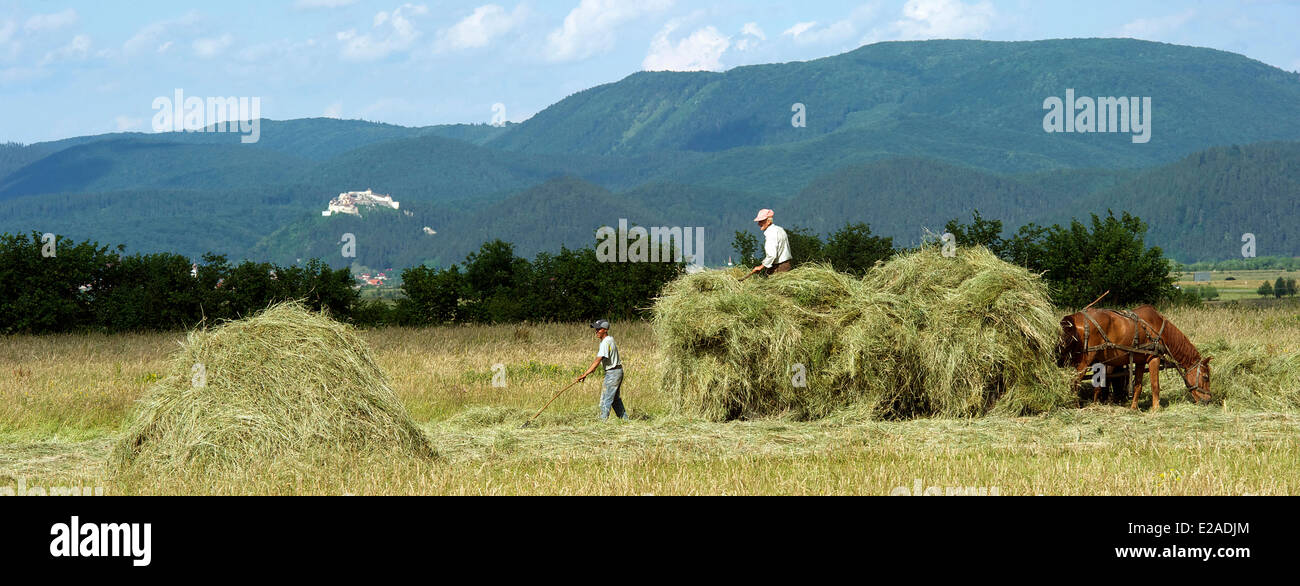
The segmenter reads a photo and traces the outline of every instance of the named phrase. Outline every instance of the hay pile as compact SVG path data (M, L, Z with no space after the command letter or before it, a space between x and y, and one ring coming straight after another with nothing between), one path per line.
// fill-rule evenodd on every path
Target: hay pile
M172 358L168 374L144 395L114 450L111 464L119 472L229 472L276 467L309 467L326 459L373 458L377 455L426 458L434 454L430 443L388 386L385 375L370 357L368 346L349 327L293 303L274 306L252 318L227 323L210 330L192 331L182 349Z
M804 266L784 274L738 282L736 272L711 271L685 276L668 285L654 307L654 325L664 359L662 385L681 413L716 421L782 414L817 418L849 406L879 418L966 417L990 413L1027 414L1073 403L1065 373L1054 366L1053 353L1059 337L1058 319L1044 284L1026 269L1004 262L982 247L961 249L955 258L944 258L936 247L897 256L859 280L821 265ZM803 364L807 386L795 386L796 364Z

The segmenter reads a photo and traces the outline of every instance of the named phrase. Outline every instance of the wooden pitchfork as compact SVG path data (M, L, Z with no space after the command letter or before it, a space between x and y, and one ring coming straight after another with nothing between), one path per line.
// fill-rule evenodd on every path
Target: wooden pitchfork
M543 407L521 426L521 429L528 427L530 423L546 409L553 401L570 388L580 381L575 380L555 394Z

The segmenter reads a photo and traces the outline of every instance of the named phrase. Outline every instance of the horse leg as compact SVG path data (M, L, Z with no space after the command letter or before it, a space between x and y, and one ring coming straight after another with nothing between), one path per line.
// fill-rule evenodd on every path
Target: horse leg
M1159 395L1159 373L1160 357L1154 356L1147 362L1147 368L1151 375L1151 384L1153 399L1152 410L1160 410Z
M1133 376L1132 388L1130 390L1134 397L1138 396L1143 383L1143 377L1144 371L1139 368L1135 372Z
M1134 372L1136 368L1130 353L1129 362L1129 387L1131 395L1132 395L1130 408L1133 410L1138 410L1138 401L1140 394L1140 388L1134 384Z
M1076 367L1076 373L1071 380L1070 387L1072 392L1076 399L1076 406L1079 406L1079 388L1084 375L1087 362L1087 355L1081 357L1080 362Z

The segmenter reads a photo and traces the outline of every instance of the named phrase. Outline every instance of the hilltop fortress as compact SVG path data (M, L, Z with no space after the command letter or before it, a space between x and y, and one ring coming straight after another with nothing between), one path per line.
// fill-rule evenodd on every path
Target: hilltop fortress
M341 193L329 202L328 209L322 212L322 216L330 216L336 213L350 214L360 216L359 206L371 207L382 206L398 209L400 202L394 201L390 195L375 194L370 188L364 191L352 191Z

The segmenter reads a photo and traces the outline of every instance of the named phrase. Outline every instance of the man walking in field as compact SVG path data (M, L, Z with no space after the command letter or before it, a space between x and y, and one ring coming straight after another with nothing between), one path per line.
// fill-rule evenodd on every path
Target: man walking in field
M618 351L617 345L613 337L609 335L610 322L602 319L592 323L591 327L596 329L596 337L600 342L597 356L586 372L576 379L579 383L594 372L597 367L603 364L605 373L602 393L599 404L601 420L607 420L612 408L617 417L627 420L627 413L620 396L623 377L623 370Z
M770 209L761 209L754 220L758 224L760 229L764 232L765 240L764 248L765 256L761 264L754 267L750 274L765 270L767 275L790 271L792 258L790 251L788 236L785 230L773 223L774 212Z

